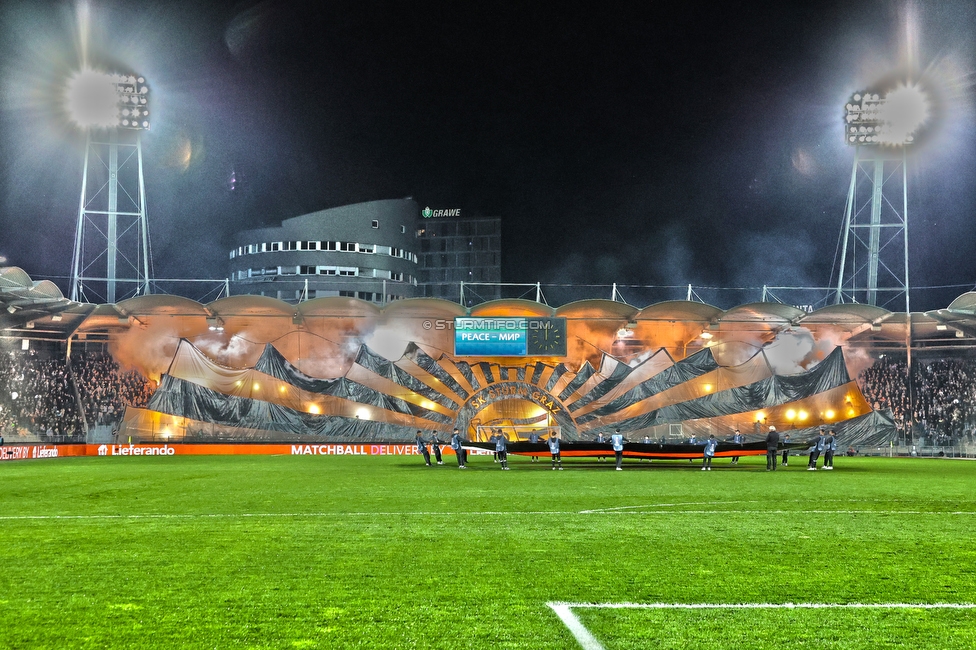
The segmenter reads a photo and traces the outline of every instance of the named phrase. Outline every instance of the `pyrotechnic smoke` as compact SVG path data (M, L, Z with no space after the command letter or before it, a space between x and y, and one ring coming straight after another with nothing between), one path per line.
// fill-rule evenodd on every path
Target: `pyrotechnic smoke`
M115 360L125 369L134 370L155 381L159 381L161 375L166 372L176 352L181 336L179 320L164 317L150 320L145 327L132 327L110 342L109 350Z

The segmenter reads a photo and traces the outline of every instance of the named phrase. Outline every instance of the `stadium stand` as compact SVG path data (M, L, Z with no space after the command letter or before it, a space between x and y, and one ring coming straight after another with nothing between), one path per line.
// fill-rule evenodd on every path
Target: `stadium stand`
M859 375L858 382L865 397L874 408L891 409L898 428L906 443L943 446L976 443L976 381L976 359L943 359L929 360L913 364L912 381L908 381L906 359L883 357ZM914 427L909 431L904 423L914 420ZM912 397L914 393L914 411L912 411Z
M145 406L156 385L136 372L122 370L109 354L83 353L73 355L70 370L62 357L48 358L34 350L24 352L14 351L0 353L0 431L10 442L21 441L62 442L83 440L85 436L84 424L86 420L89 427L115 425L127 405ZM79 398L85 412L84 419L79 409Z

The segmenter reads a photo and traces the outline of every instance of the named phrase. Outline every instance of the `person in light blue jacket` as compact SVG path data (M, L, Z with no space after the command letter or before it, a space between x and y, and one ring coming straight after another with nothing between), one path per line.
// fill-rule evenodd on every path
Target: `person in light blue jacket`
M737 445L742 445L744 438L737 427L734 431L732 442ZM734 456L731 461L731 464L737 465L739 461L740 456Z
M551 455L552 469L556 470L558 465L558 469L562 470L560 450L560 440L556 432L551 432L548 441L548 445Z
M503 470L509 470L507 458L507 437L501 429L498 429L495 438L495 450L500 464Z
M615 453L616 466L616 470L622 471L622 458L623 446L626 441L618 428L611 436L611 441L612 447Z
M702 471L710 471L712 462L717 448L718 442L713 433L705 443L703 453L703 464Z

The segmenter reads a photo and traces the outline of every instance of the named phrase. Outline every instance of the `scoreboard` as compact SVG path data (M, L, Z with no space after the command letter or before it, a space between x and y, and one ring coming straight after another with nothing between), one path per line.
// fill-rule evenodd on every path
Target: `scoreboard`
M520 317L457 317L454 322L455 344L455 356L567 356L566 318Z

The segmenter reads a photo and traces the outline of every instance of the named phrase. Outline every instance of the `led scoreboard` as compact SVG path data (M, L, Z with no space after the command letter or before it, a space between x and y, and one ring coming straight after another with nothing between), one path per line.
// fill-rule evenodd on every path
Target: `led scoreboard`
M566 318L518 317L457 317L454 322L455 356L567 356Z

